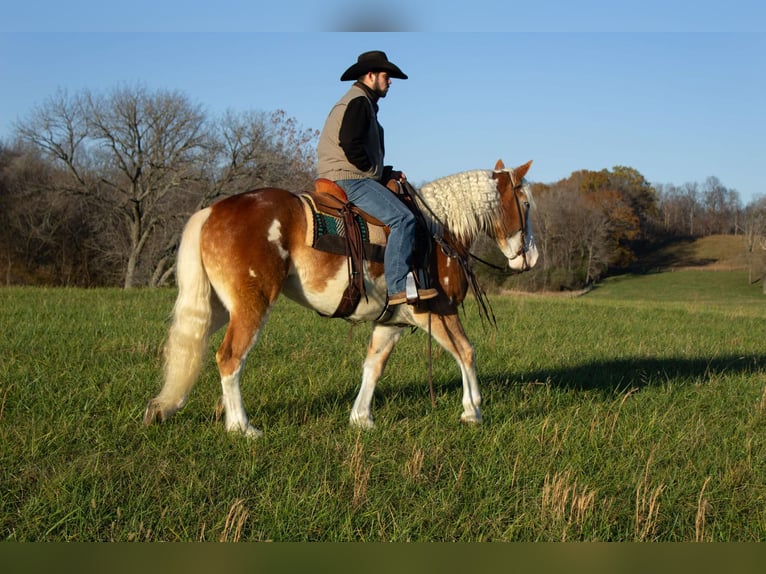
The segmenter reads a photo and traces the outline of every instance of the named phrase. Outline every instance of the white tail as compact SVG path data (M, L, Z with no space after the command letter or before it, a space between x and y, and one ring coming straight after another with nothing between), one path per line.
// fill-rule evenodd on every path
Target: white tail
M211 286L201 259L200 244L201 228L210 215L210 207L193 214L184 230L178 252L176 270L178 293L173 312L173 317L165 347L164 384L160 394L150 401L144 416L144 424L150 424L156 420L166 420L185 404L187 397L199 374L208 344L212 317Z

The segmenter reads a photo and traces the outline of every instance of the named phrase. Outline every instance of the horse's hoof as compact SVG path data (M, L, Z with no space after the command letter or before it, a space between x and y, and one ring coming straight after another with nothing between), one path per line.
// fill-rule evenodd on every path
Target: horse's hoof
M257 439L262 437L264 433L260 430L256 428L248 423L246 426L237 425L227 429L227 432L234 434L241 435L249 439Z
M264 433L260 430L256 428L249 424L247 428L244 432L246 438L251 439L257 439L262 437Z
M351 426L357 428L366 430L370 430L374 429L375 425L374 420L370 417L356 417L352 416L349 421Z
M462 424L471 425L477 425L482 423L482 419L481 414L477 412L478 413L463 413L460 419Z
M143 419L143 423L145 426L149 426L155 423L159 423L164 421L165 419L164 413L155 400L151 400L148 404L144 413Z

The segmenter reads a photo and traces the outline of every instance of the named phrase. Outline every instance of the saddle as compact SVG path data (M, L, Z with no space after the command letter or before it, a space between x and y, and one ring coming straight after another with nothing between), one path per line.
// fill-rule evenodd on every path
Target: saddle
M349 257L349 283L332 318L342 318L351 316L365 292L363 278L363 260L383 262L385 247L390 228L381 221L360 209L350 202L342 188L329 179L320 178L315 181L315 191L300 193L306 211L308 226L306 243L314 249ZM425 224L425 220L411 197L397 180L390 180L385 187L400 197L416 215L416 237L413 249L413 262L421 284L426 286L430 283L428 273L431 243L431 236Z

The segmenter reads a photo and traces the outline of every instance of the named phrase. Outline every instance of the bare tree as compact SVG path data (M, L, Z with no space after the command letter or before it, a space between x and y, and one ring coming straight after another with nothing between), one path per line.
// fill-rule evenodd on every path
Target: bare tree
M87 174L88 170L87 162L88 158L87 145L88 134L87 113L82 95L70 96L66 90L59 90L41 105L34 108L27 121L16 125L16 133L23 142L31 144L64 167L73 178L67 190L81 192L88 188Z
M178 92L166 91L150 92L142 87L122 87L103 94L83 92L73 97L61 90L34 110L27 121L17 124L18 136L65 170L69 177L65 182L57 182L55 193L68 198L89 198L88 211L82 217L90 219L97 259L104 267L121 269L119 280L125 288L139 284L158 285L167 282L173 273L175 254L184 222L190 213L226 195L259 187L274 186L297 190L308 188L316 176L314 147L318 132L303 129L282 110L270 113L225 114L220 120L209 121L200 107Z
M745 240L745 244L748 264L748 281L751 283L763 278L764 271L763 266L763 254L766 249L766 198L761 197L757 199L745 208L743 215L743 224L742 229ZM761 272L756 274L755 268L759 264L761 268ZM766 292L766 281L764 281L764 292Z
M266 186L298 190L307 189L316 177L314 145L319 132L300 128L295 120L281 110L269 113L253 111L239 114L228 111L220 118L207 124L209 136L198 159L198 178L187 183L185 198L179 198L177 214L184 221L188 215L221 197ZM183 222L166 226L154 236L161 237L161 248L149 285L165 284L173 274L175 265L175 250L179 241Z
M141 256L157 230L168 224L168 216L172 217L174 200L196 181L198 158L205 146L204 115L200 107L191 104L186 97L176 92L159 92L152 94L142 88L134 89L122 88L104 96L86 95L89 133L95 145L94 156L104 188L104 200L112 206L123 232L121 238L127 237L128 241L124 264L124 288L130 288L135 284L137 270Z
M87 211L88 198L84 195L66 195L56 191L70 183L71 176L44 159L36 149L16 144L9 147L0 147L0 249L3 254L6 283L39 283L69 285L84 285L94 278L91 274L91 261L92 251L88 242L90 230L88 220L84 221L82 214Z
M88 195L95 203L96 213L91 213L99 239L103 261L122 266L122 284L127 289L135 284L141 257L155 239L156 231L167 227L175 217L174 203L185 191L199 186L199 157L205 147L204 114L184 96L175 92L148 93L144 88L119 88L104 96L85 92L72 98L65 92L59 92L35 110L28 121L17 125L17 132L23 140L32 144L65 167L71 178L68 184L58 187L61 194Z
M683 207L688 219L688 234L693 237L697 231L698 226L695 227L699 218L698 217L698 213L700 208L699 201L699 195L698 184L695 182L688 182L683 185L682 202Z
M613 251L610 247L609 238L611 229L609 215L599 204L595 203L587 196L565 186L560 188L556 186L541 187L536 192L536 237L543 265L543 271L553 284L548 284L548 288L572 287L593 282L599 279L613 257Z
M155 233L155 238L161 237L161 246L149 285L161 285L169 280L175 269L175 250L179 242L183 223L189 214L222 197L262 187L280 187L296 191L309 188L316 177L315 156L314 150L318 132L302 128L282 110L269 113L252 111L237 115L230 111L208 125L208 137L198 162L199 178L195 181L188 181L185 195L177 203L176 216L181 219Z
M704 206L705 224L704 235L719 234L737 234L738 216L742 208L739 193L735 190L727 188L716 176L709 176L705 181L702 188L702 199Z
M217 145L213 159L216 166L212 195L228 194L266 186L280 187L297 190L308 188L316 177L314 148L319 131L301 129L293 118L289 118L282 109L271 113L249 112L239 115L228 112L216 122L215 129Z

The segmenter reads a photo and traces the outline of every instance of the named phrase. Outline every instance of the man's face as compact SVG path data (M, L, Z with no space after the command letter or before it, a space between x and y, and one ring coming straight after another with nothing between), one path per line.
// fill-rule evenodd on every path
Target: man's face
M391 84L391 79L387 72L372 72L372 84L370 87L373 91L377 93L381 98L385 97L388 91Z

